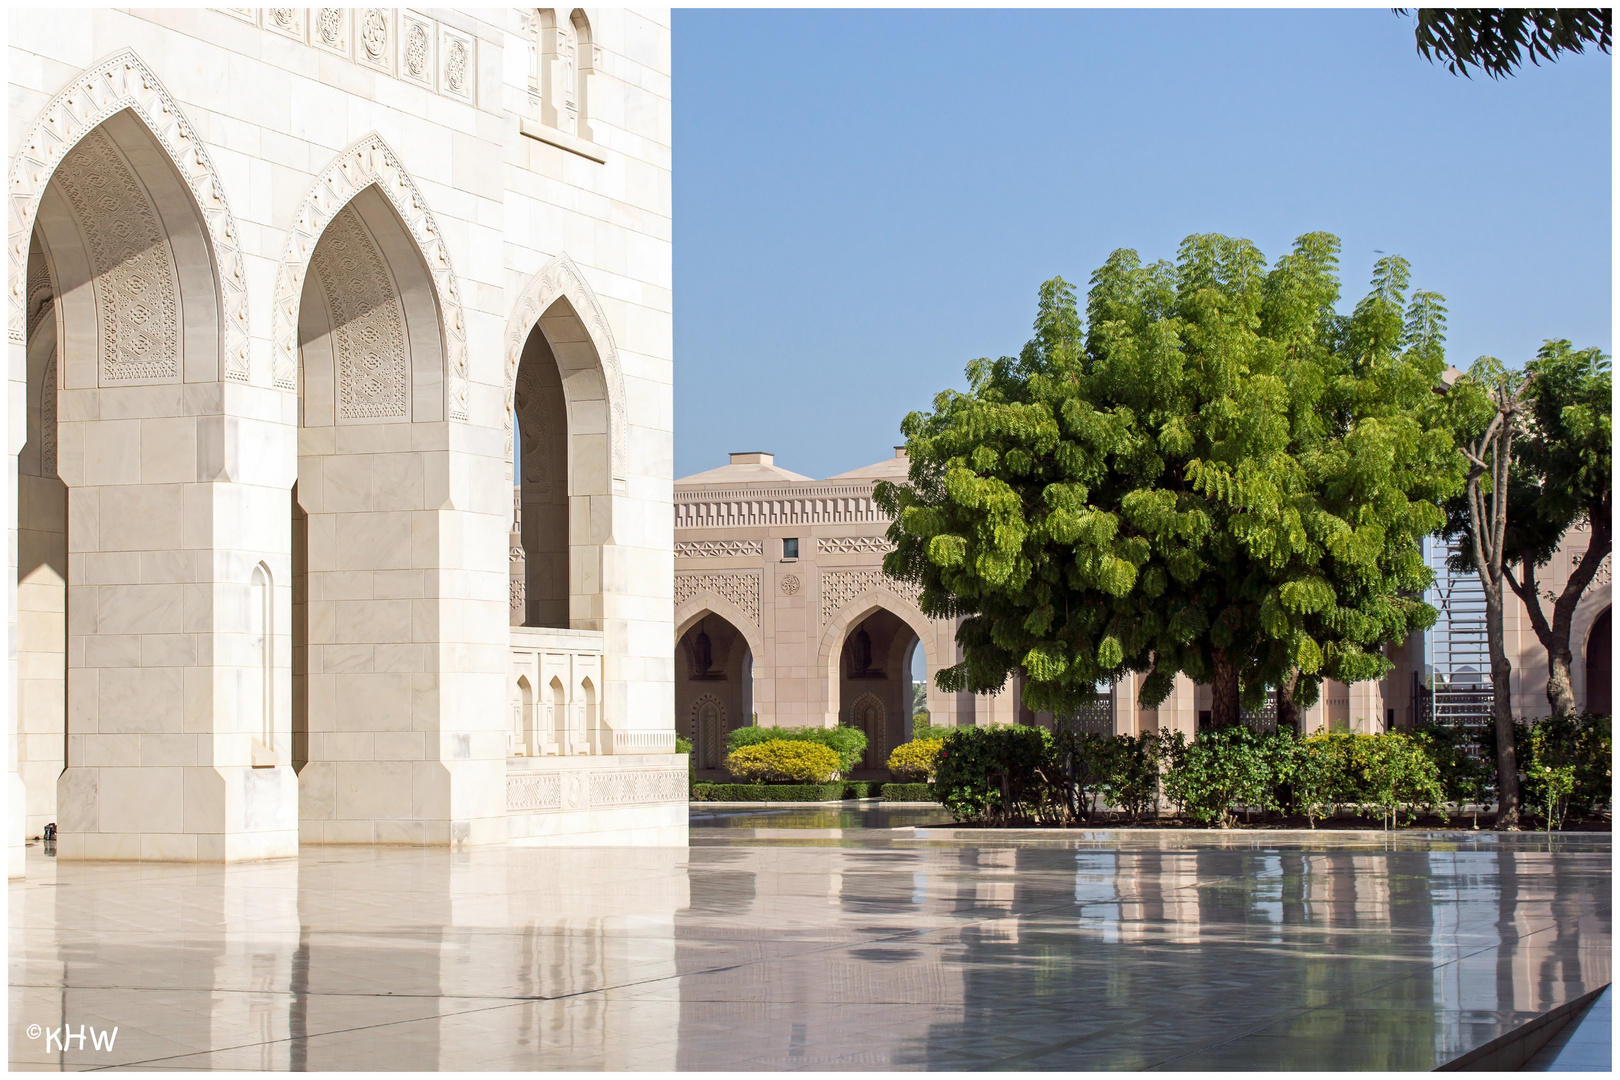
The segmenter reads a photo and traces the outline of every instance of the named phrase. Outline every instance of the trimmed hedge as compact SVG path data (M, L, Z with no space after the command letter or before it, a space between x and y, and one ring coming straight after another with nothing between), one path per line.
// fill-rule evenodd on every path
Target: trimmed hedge
M994 728L961 728L950 733L939 756L933 794L959 820L998 825L1027 822L1066 824L1092 819L1098 802L1120 809L1133 820L1165 800L1187 817L1208 825L1233 825L1239 815L1280 811L1303 814L1311 825L1347 810L1393 826L1426 811L1446 820L1448 808L1491 801L1494 785L1494 742L1489 730L1475 734L1441 728L1380 734L1318 733L1300 740L1290 732L1257 734L1242 726L1203 732L1190 742L1183 733L1104 736L1013 725ZM1608 717L1586 716L1522 724L1516 734L1526 809L1556 827L1570 810L1582 815L1600 813L1612 803L1610 723Z
M889 783L882 785L882 796L885 801L910 802L937 802L932 785L927 783Z
M693 783L692 798L696 801L729 802L814 802L837 801L843 799L845 784L838 781L822 784L737 784L700 782Z
M839 755L828 746L805 740L774 739L733 750L724 762L726 771L745 782L810 784L830 782L840 770Z
M887 761L887 768L902 782L920 782L932 777L936 769L938 753L943 746L943 739L919 738L899 745L891 753Z
M842 726L830 729L815 727L771 727L745 726L730 731L727 736L729 751L734 752L745 747L778 740L816 742L831 749L839 757L839 773L846 775L858 765L866 749L867 741L864 732L852 727Z

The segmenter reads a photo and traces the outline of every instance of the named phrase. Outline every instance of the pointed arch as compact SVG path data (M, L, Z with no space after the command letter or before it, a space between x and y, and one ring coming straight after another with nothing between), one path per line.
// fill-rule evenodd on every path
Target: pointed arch
M624 380L611 329L595 295L567 253L556 256L530 278L519 295L508 320L505 341L505 406L508 428L506 451L509 459L514 449L510 425L518 367L531 333L537 328L546 334L555 352L568 343L587 343L594 352L607 399L609 428L608 435L612 478L615 482L626 480L626 418Z
M174 164L189 189L202 218L212 250L214 272L224 317L223 374L228 381L249 382L246 282L238 235L219 176L200 138L173 97L132 49L123 49L80 73L46 105L27 131L11 164L8 233L8 334L13 346L24 346L26 335L28 254L40 202L58 164L89 132L125 109L144 124Z
M923 648L928 672L936 672L946 665L946 658L938 655L938 643L932 621L912 603L903 601L891 594L870 588L826 619L819 647L814 677L823 681L825 698L830 707L839 700L840 664L844 642L848 633L878 611L888 612L907 625L918 639L919 647Z
M297 391L299 306L310 263L318 242L332 219L360 193L373 185L390 202L417 246L431 275L440 307L447 363L447 411L452 420L468 419L468 388L465 320L446 243L423 196L397 156L377 132L371 132L341 152L314 182L294 217L276 279L273 319L273 385L281 389Z

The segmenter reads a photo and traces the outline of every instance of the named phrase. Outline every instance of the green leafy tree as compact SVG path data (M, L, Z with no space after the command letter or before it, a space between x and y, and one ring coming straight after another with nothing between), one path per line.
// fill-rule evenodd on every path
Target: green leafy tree
M1587 44L1594 44L1605 53L1611 52L1612 9L1416 9L1416 38L1418 51L1429 61L1441 60L1452 73L1470 77L1469 67L1477 67L1496 79L1515 73L1526 57L1538 67L1542 59L1552 62L1563 52L1583 53ZM1399 15L1410 15L1414 9L1395 9Z
M1513 474L1513 449L1534 378L1506 369L1497 359L1483 356L1444 395L1448 405L1448 423L1452 426L1461 456L1467 465L1462 517L1467 549L1458 560L1474 567L1486 600L1486 632L1491 671L1497 768L1497 829L1507 831L1518 829L1519 790L1510 687L1511 664L1506 655L1504 629L1504 571L1510 511L1509 487Z
M1525 605L1533 628L1549 656L1547 695L1554 716L1573 716L1577 711L1570 675L1572 662L1571 635L1575 610L1612 547L1612 379L1608 358L1597 347L1576 351L1567 340L1547 341L1526 369L1534 380L1534 397L1514 453L1515 477L1509 488L1506 581ZM1548 564L1571 529L1584 524L1590 529L1587 545L1559 594L1544 596L1553 603L1550 620L1536 578L1537 569Z
M1150 708L1168 697L1176 673L1213 686L1215 724L1229 727L1271 687L1282 687L1284 711L1314 702L1324 676L1351 683L1385 676L1390 667L1381 648L1433 623L1434 612L1417 598L1432 578L1421 557L1420 540L1445 520L1437 504L1457 486L1462 471L1432 392L1443 369L1444 309L1435 293L1407 293L1408 265L1395 257L1378 263L1371 293L1350 316L1338 316L1337 239L1313 232L1271 268L1249 241L1211 235L1189 236L1174 263L1143 264L1134 251L1116 251L1092 277L1083 323L1071 287L1059 277L1042 285L1034 336L1018 356L970 363L968 393L941 392L931 412L906 417L909 483L879 483L876 499L893 517L885 572L919 586L922 609L933 617L964 617L957 635L964 659L935 675L942 691L993 692L1020 671L1030 706L1072 716L1100 681L1144 671L1140 701Z

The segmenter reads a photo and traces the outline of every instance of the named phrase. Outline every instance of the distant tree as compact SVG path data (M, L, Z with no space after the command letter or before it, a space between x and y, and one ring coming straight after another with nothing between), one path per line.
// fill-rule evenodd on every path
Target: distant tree
M1167 697L1178 672L1214 687L1214 722L1235 725L1243 702L1258 704L1268 687L1289 687L1291 701L1312 704L1323 676L1351 682L1380 678L1391 668L1381 648L1433 623L1434 611L1418 599L1432 578L1421 557L1420 540L1444 523L1438 503L1460 484L1462 470L1433 392L1443 369L1443 311L1435 294L1417 294L1406 304L1407 266L1395 257L1379 262L1372 293L1349 317L1337 316L1337 239L1308 233L1271 270L1250 242L1210 234L1186 239L1174 264L1143 265L1134 251L1117 250L1093 276L1083 325L1071 287L1059 277L1042 285L1034 337L1018 357L969 364L969 392L943 391L930 411L905 418L910 482L878 484L876 499L893 517L885 572L919 585L922 610L935 617L963 616L957 636L964 660L935 676L943 691L992 692L1021 671L1030 707L1069 715L1087 700L1097 682L1145 671L1140 702L1151 707Z
M1486 634L1491 668L1494 727L1497 755L1498 830L1518 829L1519 803L1510 686L1511 664L1506 655L1504 631L1504 566L1506 556L1514 441L1526 409L1531 382L1520 373L1507 370L1494 358L1482 357L1446 393L1449 417L1461 456L1468 464L1464 495L1468 554L1463 558L1477 573L1486 599Z
M1612 546L1612 378L1608 359L1597 347L1576 351L1568 340L1547 341L1526 369L1534 379L1532 395L1515 442L1504 538L1504 580L1525 605L1533 628L1548 654L1549 677L1546 691L1553 716L1573 716L1577 711L1570 675L1573 659L1571 641L1574 612ZM1536 572L1551 561L1571 529L1584 525L1590 528L1587 544L1558 595L1540 589ZM1447 535L1467 539L1460 547L1459 569L1474 570L1470 515L1466 497L1449 502ZM1543 601L1552 602L1550 618Z
M1416 48L1426 59L1442 61L1452 73L1471 77L1469 67L1476 67L1497 79L1515 73L1526 57L1538 66L1542 59L1552 62L1563 52L1583 53L1587 44L1596 44L1605 54L1611 51L1612 9L1416 9ZM1400 15L1412 15L1415 9L1394 9Z

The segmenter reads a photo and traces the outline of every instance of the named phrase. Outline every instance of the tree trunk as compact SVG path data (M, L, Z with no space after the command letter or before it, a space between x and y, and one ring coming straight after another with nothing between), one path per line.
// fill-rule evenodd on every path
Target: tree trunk
M1305 734L1303 714L1294 699L1294 694L1300 674L1296 668L1277 689L1276 716L1278 730L1291 729L1301 738Z
M1511 665L1505 654L1503 627L1503 594L1499 582L1495 589L1486 588L1487 612L1487 634L1491 665L1493 693L1493 710L1496 738L1498 811L1496 829L1513 831L1519 829L1519 795L1511 697Z
M1549 652L1549 674L1547 694L1553 716L1572 716L1577 712L1571 679L1572 654L1566 634L1562 649L1558 653Z
M1238 667L1222 649L1212 649L1214 672L1212 687L1212 726L1216 728L1235 726L1241 721Z

